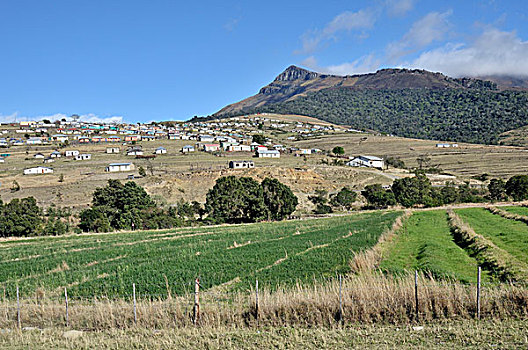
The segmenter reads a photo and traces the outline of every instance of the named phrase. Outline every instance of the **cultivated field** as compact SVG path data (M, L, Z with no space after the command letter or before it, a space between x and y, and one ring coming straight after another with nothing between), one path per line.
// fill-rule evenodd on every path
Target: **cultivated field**
M202 288L224 288L244 290L250 288L258 277L262 286L275 287L307 282L348 273L353 252L368 249L374 245L383 231L390 227L400 212L387 211L367 213L329 218L246 225L192 228L164 231L135 232L39 238L5 241L0 242L0 290L4 287L8 296L12 297L18 284L23 295L33 295L37 290L48 295L60 295L66 287L70 295L87 297L105 295L113 298L130 296L132 283L136 283L139 295L166 298L169 293L181 294L191 291L193 279L200 276Z

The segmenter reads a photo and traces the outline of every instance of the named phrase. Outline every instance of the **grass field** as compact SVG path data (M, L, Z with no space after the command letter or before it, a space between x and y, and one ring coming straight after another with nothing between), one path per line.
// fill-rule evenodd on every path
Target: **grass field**
M373 212L322 219L230 226L191 228L167 231L138 232L38 238L0 242L0 288L4 286L12 297L16 284L20 286L22 294L31 295L38 289L52 293L61 293L66 286L71 296L107 295L111 297L129 296L132 283L137 283L138 294L166 297L169 289L176 294L189 292L194 278L200 276L203 289L229 283L232 288L243 289L250 288L258 277L263 286L273 286L305 282L346 273L354 251L368 249L376 243L380 234L392 224L400 212Z
M464 282L477 282L477 261L470 257L465 250L459 247L453 240L447 221L447 216L444 210L416 212L408 219L404 223L394 240L384 247L386 252L379 268L390 273L397 273L401 274L415 270L420 270L431 274L435 277L450 278Z
M498 247L506 251L521 262L528 265L528 225L521 222L504 218L498 215L495 215L482 208L471 208L469 209L459 209L455 210L462 220L471 226L477 234L479 234L492 241Z
M528 207L518 206L508 206L506 207L501 207L501 209L505 210L511 213L524 216L528 216Z

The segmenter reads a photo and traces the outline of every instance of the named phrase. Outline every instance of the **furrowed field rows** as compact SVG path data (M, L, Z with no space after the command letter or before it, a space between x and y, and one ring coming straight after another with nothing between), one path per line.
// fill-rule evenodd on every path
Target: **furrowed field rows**
M246 225L211 227L165 231L136 232L51 238L37 238L29 240L1 242L4 247L0 254L0 285L5 287L9 295L18 283L24 294L32 294L37 288L50 292L59 292L65 287L69 287L69 294L73 296L87 296L107 294L111 296L129 295L131 283L137 283L139 293L153 295L167 295L166 280L172 293L182 293L190 281L197 276L202 276L202 287L209 288L234 280L240 280L238 288L244 288L257 277L268 278L270 284L287 279L305 280L346 272L353 250L367 249L375 243L383 230L390 226L399 213L395 212L380 212L322 219Z
M385 251L385 256L380 265L381 269L391 273L401 274L414 270L421 270L432 275L437 278L451 278L465 282L476 282L477 261L469 256L467 252L456 244L453 240L447 220L447 213L443 210L416 212L406 220L393 241L387 244Z
M454 211L460 216L460 218L473 228L475 232L487 238L491 241L498 247L506 251L521 262L528 265L528 225L518 221L507 219L491 213L485 209L481 208L471 208L469 209L458 209Z
M506 207L502 207L500 208L514 214L526 216L528 217L528 207L518 206L510 206Z

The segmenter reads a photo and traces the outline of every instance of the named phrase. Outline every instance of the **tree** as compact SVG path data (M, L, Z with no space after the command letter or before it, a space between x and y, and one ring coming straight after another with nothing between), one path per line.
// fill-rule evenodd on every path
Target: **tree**
M340 190L337 194L333 195L330 201L331 205L335 206L336 207L341 207L347 209L351 209L352 205L357 199L357 195L356 193L345 186Z
M266 138L262 135L258 134L254 134L252 138L252 141L261 145L264 145L266 142Z
M514 175L506 182L505 187L506 193L513 198L514 201L520 201L528 199L528 175Z
M398 158L389 156L386 156L385 159L385 164L387 167L387 169L391 166L395 168L405 169L406 166L405 165L404 161Z
M433 205L432 190L432 186L428 178L422 174L418 174L412 178L404 178L395 180L392 186L392 191L394 194L396 201L406 207L411 207L419 204L429 206Z
M371 185L367 185L363 191L361 192L367 201L370 208L371 207L377 209L387 208L389 206L395 205L396 203L395 197L392 191L383 189L382 184L375 184Z
M21 187L20 186L19 184L15 179L12 184L11 191L11 192L15 192L19 191Z
M58 182L62 183L63 181L64 183L64 176L65 175L61 174L59 176Z
M501 179L491 179L489 185L488 183L489 198L493 201L499 201L503 200L507 198L506 191L506 183Z
M262 220L268 217L267 208L264 202L263 191L259 183L251 178L247 177L242 177L228 176L219 178L216 182L213 188L208 191L206 198L205 208L212 220L218 223L235 223L254 222Z
M144 177L146 176L146 172L144 168L141 166L138 167L138 172L140 176Z
M265 178L261 184L263 191L264 202L268 210L268 220L282 220L294 212L298 204L298 200L289 187L275 179Z
M4 204L0 200L0 236L5 237L16 237L36 235L41 233L43 222L42 212L33 196L21 199L13 199L9 204Z
M340 146L337 146L332 149L332 153L334 153L336 155L343 155L345 152L344 148Z

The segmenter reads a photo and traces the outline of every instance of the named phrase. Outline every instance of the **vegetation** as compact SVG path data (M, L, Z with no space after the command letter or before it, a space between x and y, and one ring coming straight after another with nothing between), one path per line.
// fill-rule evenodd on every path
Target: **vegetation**
M345 186L337 193L331 196L331 200L330 201L331 205L337 208L348 210L352 208L353 203L357 200L357 193Z
M417 212L405 221L402 228L392 242L385 246L386 255L381 263L380 268L388 272L401 274L415 270L420 270L437 278L450 278L464 282L476 282L477 261L469 256L465 251L454 242L448 225L446 212L442 210L433 211Z
M345 152L344 148L341 146L336 146L332 149L332 153L336 155L343 155Z
M13 199L10 203L5 204L0 200L0 237L18 237L35 235L40 234L44 223L41 210L37 204L35 198L31 197L20 199Z
M18 284L23 295L33 295L38 288L54 295L68 285L68 295L79 296L107 295L112 298L129 296L132 283L136 283L138 295L149 296L167 296L170 292L180 295L188 290L190 281L199 275L204 290L230 282L230 288L246 289L254 284L255 278L274 289L282 285L293 285L298 282L311 284L316 279L348 273L353 252L370 248L376 243L381 233L392 225L399 212L374 212L329 218L229 226L189 228L163 231L139 231L101 235L76 235L57 237L43 237L21 242L5 241L0 243L0 288L6 287L7 296L13 296Z
M528 199L528 175L514 175L506 182L505 187L506 194L510 196L516 201L520 201Z
M371 185L367 185L361 193L367 201L369 207L377 209L387 208L388 207L396 204L396 200L392 191L387 189L384 189L381 184L375 184Z
M357 129L368 129L405 137L464 142L495 144L499 142L499 135L506 131L518 128L526 124L525 117L528 113L528 93L516 91L494 91L482 89L413 89L391 90L359 90L351 88L329 88L302 96L288 102L272 104L235 113L241 115L261 112L304 115L318 118L332 123L350 125Z

